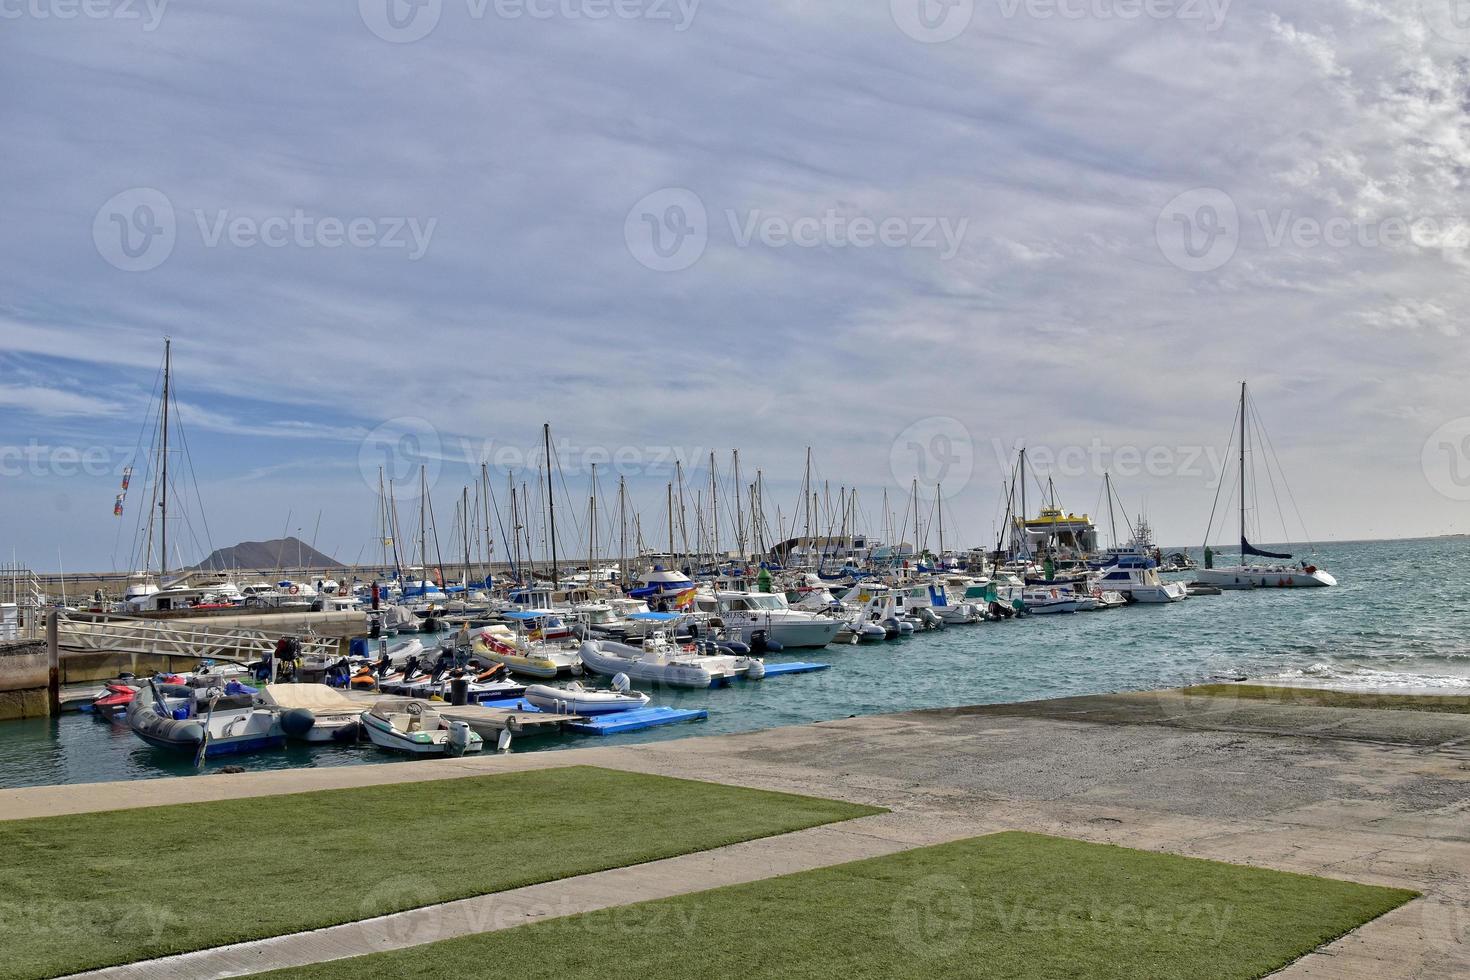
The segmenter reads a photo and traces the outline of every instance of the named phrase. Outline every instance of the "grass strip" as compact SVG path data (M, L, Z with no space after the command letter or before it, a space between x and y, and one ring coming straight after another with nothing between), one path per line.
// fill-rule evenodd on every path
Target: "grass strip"
M713 977L861 980L898 977L1125 980L1245 980L1264 976L1415 896L1413 892L1023 833L1002 833L811 871L400 950L262 975L279 980L351 980L368 975L415 980L512 976L520 980L593 976L601 980L690 980Z
M874 808L815 798L582 766L494 775L0 822L0 978L45 977L344 923L396 911L670 857L880 812Z

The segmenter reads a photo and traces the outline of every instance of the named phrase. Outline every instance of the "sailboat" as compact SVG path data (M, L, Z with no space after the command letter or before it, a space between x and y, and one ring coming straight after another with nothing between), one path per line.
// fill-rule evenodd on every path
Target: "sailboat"
M1323 587L1336 585L1337 581L1331 574L1305 561L1290 565L1293 554L1268 551L1250 544L1247 535L1247 458L1249 445L1248 400L1246 382L1241 382L1238 429L1240 433L1239 472L1239 499L1240 560L1238 565L1213 567L1213 551L1207 544L1205 548L1206 567L1197 571L1196 578L1201 583L1226 589ZM1269 559L1264 562L1251 559Z

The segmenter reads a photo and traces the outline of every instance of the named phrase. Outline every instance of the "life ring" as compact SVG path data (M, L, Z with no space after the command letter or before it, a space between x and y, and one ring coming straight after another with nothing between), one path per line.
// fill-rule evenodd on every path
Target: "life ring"
M288 593L292 595L296 595L299 594L299 586L294 584L289 587Z

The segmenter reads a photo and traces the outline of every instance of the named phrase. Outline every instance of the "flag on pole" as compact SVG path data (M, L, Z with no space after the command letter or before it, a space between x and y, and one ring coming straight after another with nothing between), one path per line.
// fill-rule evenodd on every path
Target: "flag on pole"
M124 495L120 493L116 496L114 508L114 516L119 517L123 515L123 507Z

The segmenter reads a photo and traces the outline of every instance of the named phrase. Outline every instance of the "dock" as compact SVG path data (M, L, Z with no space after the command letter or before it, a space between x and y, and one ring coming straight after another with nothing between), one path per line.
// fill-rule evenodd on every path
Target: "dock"
M823 663L794 661L781 663L765 663L765 678L789 674L806 673L829 669L831 665Z
M673 724L706 720L709 712L703 709L682 709L664 706L642 708L605 715L594 716L566 725L569 730L583 734L602 736L618 734Z

